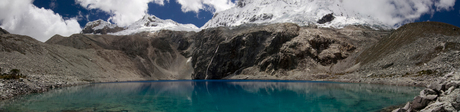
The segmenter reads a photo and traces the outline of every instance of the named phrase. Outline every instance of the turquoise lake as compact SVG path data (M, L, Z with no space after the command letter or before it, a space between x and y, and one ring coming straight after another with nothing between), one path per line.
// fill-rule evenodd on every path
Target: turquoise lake
M183 81L150 81L132 82L100 83L56 89L44 93L27 95L18 97L12 100L5 101L0 104L0 111L13 112L78 112L82 111L97 112L202 112L345 112L349 111L354 112L361 112L378 111L383 108L390 106L403 104L417 96L422 88L413 87L343 83L330 82L310 81L248 80L185 80Z

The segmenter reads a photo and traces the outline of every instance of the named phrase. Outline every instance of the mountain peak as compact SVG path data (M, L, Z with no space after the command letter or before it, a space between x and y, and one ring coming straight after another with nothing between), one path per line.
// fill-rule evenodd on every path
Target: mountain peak
M344 8L341 0L272 0L239 0L237 6L227 10L216 13L214 17L205 24L201 29L223 26L238 26L244 24L260 24L283 23L295 23L301 26L316 25L320 27L325 27L342 28L349 25L362 25L369 26L373 28L391 29L394 27L386 25L369 15L362 14L353 11L349 11ZM321 24L317 23L321 18L328 15L335 18L330 21L328 21Z
M99 20L92 21L87 23L82 31L82 33L102 34L112 33L117 32L125 29L120 27L119 27L116 25L109 22L105 21L101 19L97 19Z
M115 24L111 24L111 23L100 19L95 21L89 22L87 23L85 27L82 31L82 33L102 34L123 35L128 35L137 33L142 32L155 32L157 31L167 29L165 30L184 31L199 31L200 29L194 25L192 24L181 24L169 19L165 20L159 18L154 15L149 15L147 14L132 24L124 28L120 27Z

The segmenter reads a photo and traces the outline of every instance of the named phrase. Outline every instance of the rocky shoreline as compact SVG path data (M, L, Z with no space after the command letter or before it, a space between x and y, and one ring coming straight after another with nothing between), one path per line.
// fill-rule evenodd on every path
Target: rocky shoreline
M459 90L460 82L460 74L457 70L456 72L452 72L447 74L444 76L439 78L439 80L432 82L429 86L428 84L427 88L421 91L419 96L414 97L414 100L409 102L403 107L393 110L393 112L411 112L415 111L426 112L448 112L459 111L460 109L460 88Z
M73 86L87 84L91 83L90 82L80 81L68 81L64 79L54 78L49 78L55 76L36 76L30 75L26 78L14 79L4 80L6 79L0 79L0 100L5 100L13 98L17 96L24 95L32 93L40 93L45 92L52 89L57 88Z

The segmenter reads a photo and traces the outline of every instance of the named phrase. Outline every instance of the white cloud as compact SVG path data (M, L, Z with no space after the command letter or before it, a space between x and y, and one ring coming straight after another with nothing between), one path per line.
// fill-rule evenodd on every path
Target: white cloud
M343 4L345 9L357 12L361 14L372 16L385 24L398 26L405 23L413 21L420 18L423 14L432 14L437 11L447 10L451 10L455 4L455 0L435 0L437 1L429 0L343 0Z
M99 9L112 15L109 19L110 20L111 20L115 23L120 26L127 26L138 20L147 14L148 7L148 3L153 2L158 3L156 4L164 5L164 0L76 0L76 3L88 9Z
M438 11L444 10L448 10L448 11L453 9L454 3L455 5L456 0L440 0L436 2L435 6L436 6Z
M0 0L0 17L1 27L11 33L18 34L27 35L32 37L38 40L43 42L47 40L52 36L56 34L59 34L64 36L68 36L75 33L80 33L81 29L79 24L75 18L72 18L68 20L64 20L60 15L55 13L51 10L46 9L37 7L32 4L33 0Z
M183 12L187 12L191 11L197 13L201 10L210 11L214 13L214 12L218 12L229 9L230 8L236 5L234 4L236 3L231 2L231 0L176 0L176 2L182 5L181 8Z

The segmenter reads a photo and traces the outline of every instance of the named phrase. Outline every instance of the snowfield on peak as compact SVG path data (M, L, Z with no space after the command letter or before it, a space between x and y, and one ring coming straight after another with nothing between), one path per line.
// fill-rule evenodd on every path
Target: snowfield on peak
M196 32L200 30L201 29L192 24L181 24L169 19L165 20L159 18L153 15L146 15L141 19L128 26L125 30L113 33L109 33L109 34L116 35L128 35L141 32L154 32L165 29L167 30L180 31L194 31Z
M342 0L239 0L236 7L216 13L213 18L206 23L202 28L203 29L222 26L237 26L245 24L260 24L283 23L287 22L291 23L295 23L302 26L306 26L314 24L320 27L342 28L348 25L364 25L379 29L393 29L395 26L386 25L369 15L364 15L354 11L347 10L343 6ZM326 15L332 13L335 18L333 21L322 24L318 24L317 21Z
M107 26L109 28L114 28L118 26L114 24L112 24L110 23L101 19L98 19L98 20L90 22L89 22L86 24L84 29L88 28L92 28L93 30L97 30L102 29Z
M159 18L153 15L145 15L144 17L130 25L124 28L119 27L116 25L103 20L98 20L90 22L87 23L83 31L82 30L83 33L100 34L121 35L129 35L142 32L154 32L162 30L184 31L194 31L196 32L201 30L201 29L192 24L181 24L169 19L165 20Z

